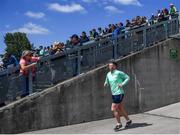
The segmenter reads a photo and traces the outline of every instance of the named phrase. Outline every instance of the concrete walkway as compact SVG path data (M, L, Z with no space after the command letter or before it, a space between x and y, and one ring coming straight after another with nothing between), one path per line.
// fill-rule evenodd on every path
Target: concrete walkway
M127 129L123 128L119 131L114 133L113 129L116 123L115 119L110 119L92 122L81 124L69 126L43 130L39 131L32 132L30 133L37 134L35 133L42 134L73 134L92 134L90 133L98 134L96 133L102 134L100 133L112 134L116 133L117 134L176 134L180 134L180 103L176 103L178 104L174 104L158 109L144 113L130 116L133 121L133 123L130 128ZM123 118L122 121L124 125L125 123L124 119Z

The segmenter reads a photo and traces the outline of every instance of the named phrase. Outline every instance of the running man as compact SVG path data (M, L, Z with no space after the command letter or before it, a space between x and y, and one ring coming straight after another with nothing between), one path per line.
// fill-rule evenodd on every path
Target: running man
M121 71L117 70L117 63L115 62L110 62L108 65L110 72L107 74L106 79L104 85L105 86L110 86L112 94L112 97L113 101L111 109L117 121L117 124L114 130L117 131L122 127L122 125L120 117L123 116L124 116L127 122L125 127L128 127L132 122L129 118L127 112L125 110L122 102L124 97L124 93L123 86L127 84L130 79L128 75Z

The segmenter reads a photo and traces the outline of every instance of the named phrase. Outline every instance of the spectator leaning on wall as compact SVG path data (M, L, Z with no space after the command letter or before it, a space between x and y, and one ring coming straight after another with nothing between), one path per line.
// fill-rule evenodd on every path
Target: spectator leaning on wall
M35 68L36 64L37 63L33 63L31 62L32 60L32 52L28 50L24 50L26 51L23 51L22 56L20 60L20 79L21 87L22 91L21 98L26 97L28 95L29 95L30 86L28 85L30 84L29 81L30 80L29 75L31 69L31 71Z

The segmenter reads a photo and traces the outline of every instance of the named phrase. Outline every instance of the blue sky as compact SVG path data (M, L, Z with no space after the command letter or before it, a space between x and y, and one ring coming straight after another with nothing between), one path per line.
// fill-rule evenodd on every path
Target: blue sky
M156 13L157 9L161 9L165 7L169 8L169 3L174 3L179 10L180 6L180 0L0 0L0 53L3 53L5 48L4 40L3 38L6 32L16 32L14 31L26 32L31 42L37 47L41 45L47 46L51 44L55 41L66 41L71 35L75 33L80 34L83 30L87 31L87 32L93 28L104 27L111 23L124 22L127 18L131 19L133 17L137 15L141 15L149 17L152 13Z

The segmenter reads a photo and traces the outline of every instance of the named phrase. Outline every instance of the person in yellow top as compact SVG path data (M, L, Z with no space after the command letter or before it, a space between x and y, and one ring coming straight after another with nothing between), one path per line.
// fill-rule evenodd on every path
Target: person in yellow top
M132 122L129 118L127 113L124 108L122 102L124 97L124 93L123 86L127 84L130 79L130 77L128 75L121 71L117 70L117 63L113 61L114 62L110 62L108 65L110 71L107 74L106 79L104 85L105 86L109 86L111 89L112 97L113 101L111 109L118 123L114 129L115 131L119 130L122 126L120 118L122 113L126 120L127 120L125 128L126 127L128 127Z

